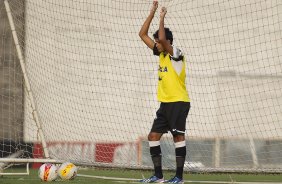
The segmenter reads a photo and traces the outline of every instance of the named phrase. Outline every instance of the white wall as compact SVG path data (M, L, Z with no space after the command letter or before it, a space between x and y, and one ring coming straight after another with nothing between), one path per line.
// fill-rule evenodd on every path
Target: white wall
M150 2L144 0L108 1L51 1L27 0L26 5L26 34L25 59L28 73L38 109L44 132L48 141L57 140L90 141L135 141L141 136L146 136L151 127L158 105L156 101L156 92L158 60L140 40L138 36L138 32L150 9ZM175 39L175 43L185 54L188 60L187 79L187 84L192 102L187 125L189 136L214 137L220 136L245 137L251 136L258 137L281 137L282 89L282 74L281 55L282 51L281 36L282 5L273 0L263 2L253 1L223 1L218 0L210 1L167 1L159 1L160 5L169 6L165 24L172 29ZM25 139L31 141L37 140L36 131L26 99L25 126ZM157 12L150 31L150 36L158 27L159 13Z

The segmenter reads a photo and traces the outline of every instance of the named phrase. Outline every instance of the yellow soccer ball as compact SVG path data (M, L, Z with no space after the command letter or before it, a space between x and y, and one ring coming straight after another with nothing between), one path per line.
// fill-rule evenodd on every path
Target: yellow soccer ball
M64 163L60 166L58 170L58 174L62 180L71 180L75 178L77 174L78 169L77 166L76 167L73 163L67 162L65 163Z

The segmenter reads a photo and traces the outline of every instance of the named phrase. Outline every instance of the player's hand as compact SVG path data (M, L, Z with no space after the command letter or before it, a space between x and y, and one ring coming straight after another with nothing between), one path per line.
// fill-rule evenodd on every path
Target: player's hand
M157 10L158 6L158 1L156 0L154 0L153 3L151 10L153 12L155 12Z
M167 8L166 7L162 7L160 13L160 18L164 18L167 12Z

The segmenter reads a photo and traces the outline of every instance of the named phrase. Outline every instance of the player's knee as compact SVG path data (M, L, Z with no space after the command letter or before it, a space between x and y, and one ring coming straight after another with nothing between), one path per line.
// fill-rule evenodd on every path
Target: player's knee
M174 142L178 142L186 140L185 139L185 135L177 134L175 135L173 135Z
M154 133L149 133L148 138L149 141L156 141L156 135L152 134Z
M161 134L152 132L150 132L148 136L148 140L151 141L159 141L161 137Z

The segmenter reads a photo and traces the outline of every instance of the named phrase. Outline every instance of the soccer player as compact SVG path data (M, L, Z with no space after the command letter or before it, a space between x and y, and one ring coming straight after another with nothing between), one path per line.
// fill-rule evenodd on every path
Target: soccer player
M151 157L154 167L154 174L151 178L140 180L144 183L183 183L183 171L186 154L185 132L186 126L186 120L190 107L190 100L186 89L185 82L186 73L185 70L185 59L180 49L172 45L173 43L173 37L172 33L169 29L164 27L164 21L167 10L164 6L160 12L160 20L159 29L153 34L154 40L148 36L148 31L152 20L158 7L158 2L154 1L149 15L146 19L141 28L139 35L144 43L151 49L153 50L153 54L159 56L158 83L157 97L160 102L160 106L156 113L156 117L154 121L150 132L148 136ZM169 130L173 136L173 140L175 145L176 165L176 173L174 177L169 180L164 180L162 169L162 157L160 144L160 140L163 134L168 132Z

